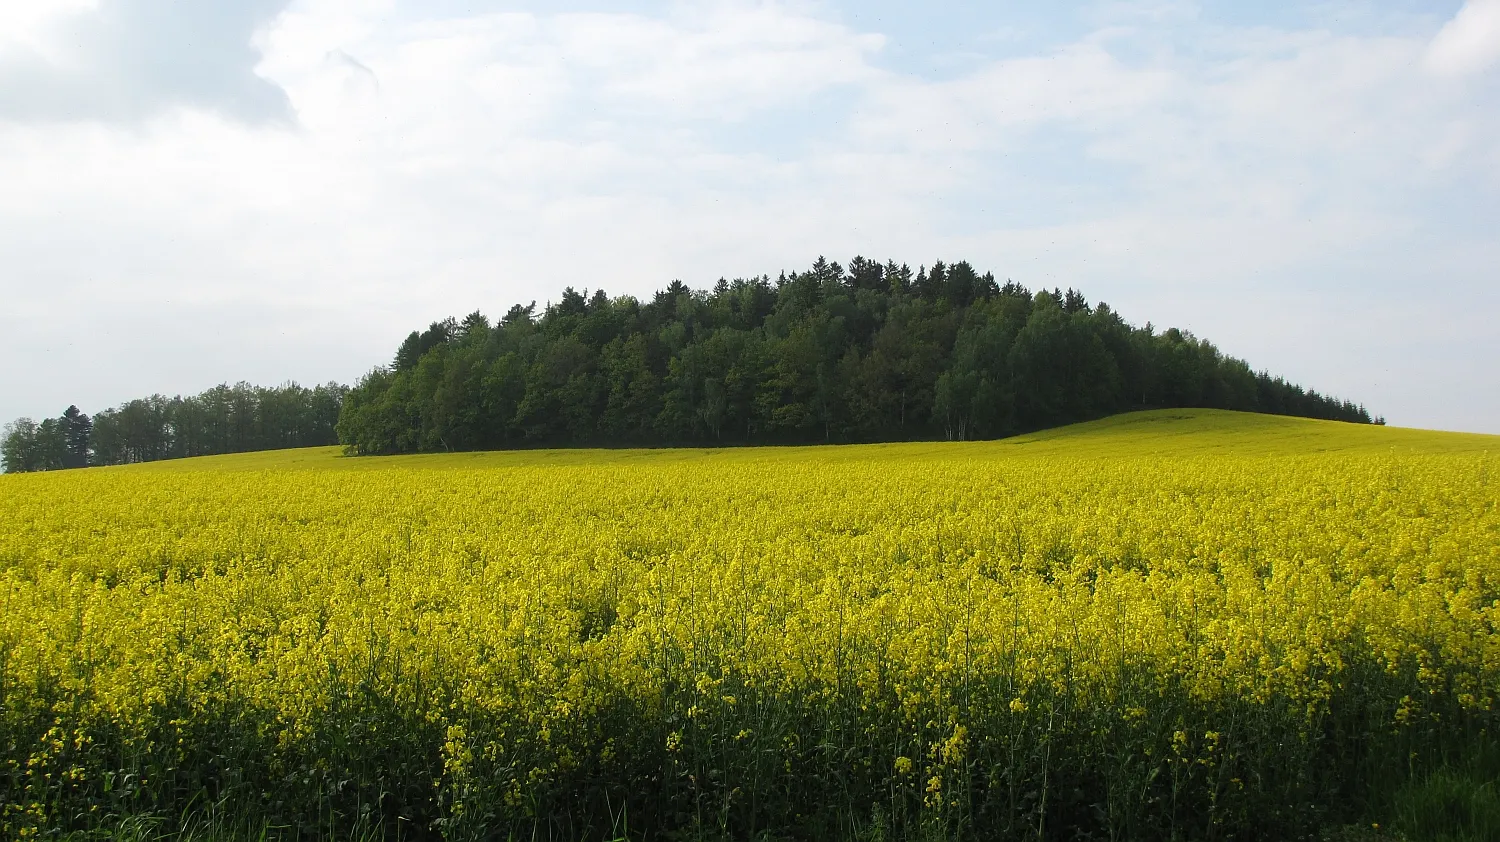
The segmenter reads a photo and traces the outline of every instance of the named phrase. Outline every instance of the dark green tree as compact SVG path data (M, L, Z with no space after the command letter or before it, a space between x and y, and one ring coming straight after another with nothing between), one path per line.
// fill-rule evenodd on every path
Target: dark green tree
M59 420L64 441L63 468L77 468L86 467L89 463L92 422L88 415L81 412L76 405L70 405Z
M5 473L17 473L63 469L67 458L65 431L59 419L49 418L39 423L23 417L7 425L0 440L0 458L4 463Z
M568 288L538 316L535 304L512 306L494 326L479 313L435 323L403 341L394 366L373 371L348 394L337 432L350 453L532 446L822 442L996 437L1137 408L1199 406L1286 413L1359 422L1371 420L1363 407L1301 389L1221 354L1211 344L1180 331L1132 327L1105 304L1091 305L1077 289L1037 292L959 262L938 261L914 274L907 265L859 257L844 267L821 256L807 271L718 281L700 292L676 280L646 301Z

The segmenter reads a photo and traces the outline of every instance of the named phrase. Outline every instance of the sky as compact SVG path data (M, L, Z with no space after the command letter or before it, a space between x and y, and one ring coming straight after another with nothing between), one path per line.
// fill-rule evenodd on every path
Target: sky
M678 278L695 287L861 255L917 265L961 259L1032 288L1075 287L1139 324L1187 328L1255 367L1366 406L1395 425L1500 433L1500 0L1264 3L1222 2L739 2L283 0L0 0L0 420L57 415L71 403L91 413L143 395L198 392L219 383L352 382L391 357L405 333L447 316L557 299L565 286L644 296Z

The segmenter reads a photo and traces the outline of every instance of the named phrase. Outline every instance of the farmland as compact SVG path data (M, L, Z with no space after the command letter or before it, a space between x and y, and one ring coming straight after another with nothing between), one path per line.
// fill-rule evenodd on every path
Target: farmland
M344 458L332 447L0 478L0 836L22 838L99 830L126 816L176 817L210 808L295 835L385 834L387 838L795 837L800 838L1285 838L1365 817L1412 774L1484 759L1500 720L1500 439L1204 410L1144 412L997 442L707 450L577 450Z

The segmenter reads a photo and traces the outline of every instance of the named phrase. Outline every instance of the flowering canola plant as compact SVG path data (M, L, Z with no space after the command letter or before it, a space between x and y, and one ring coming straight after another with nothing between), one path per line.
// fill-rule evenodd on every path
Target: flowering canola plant
M1005 442L684 451L565 451L345 459L330 448L0 478L0 836L26 838L100 826L123 814L179 815L190 804L213 803L310 834L390 827L413 838L604 837L626 830L731 835L934 834L973 838L1247 836L1295 832L1366 796L1385 771L1493 739L1500 679L1500 439L1205 411L1136 414Z

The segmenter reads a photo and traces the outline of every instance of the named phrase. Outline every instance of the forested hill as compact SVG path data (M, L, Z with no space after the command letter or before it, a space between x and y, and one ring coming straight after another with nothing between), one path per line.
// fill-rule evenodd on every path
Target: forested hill
M1370 423L1368 411L1257 371L1186 332L1133 326L1103 303L1092 305L1077 291L1032 291L975 271L966 261L918 269L856 258L846 268L821 258L806 272L718 282L711 291L697 291L676 281L647 301L568 289L539 315L534 304L513 306L496 325L477 311L462 320L449 319L406 337L390 366L375 369L348 393L337 428L339 439L352 454L544 446L839 442L994 438L1141 408L1211 407Z

